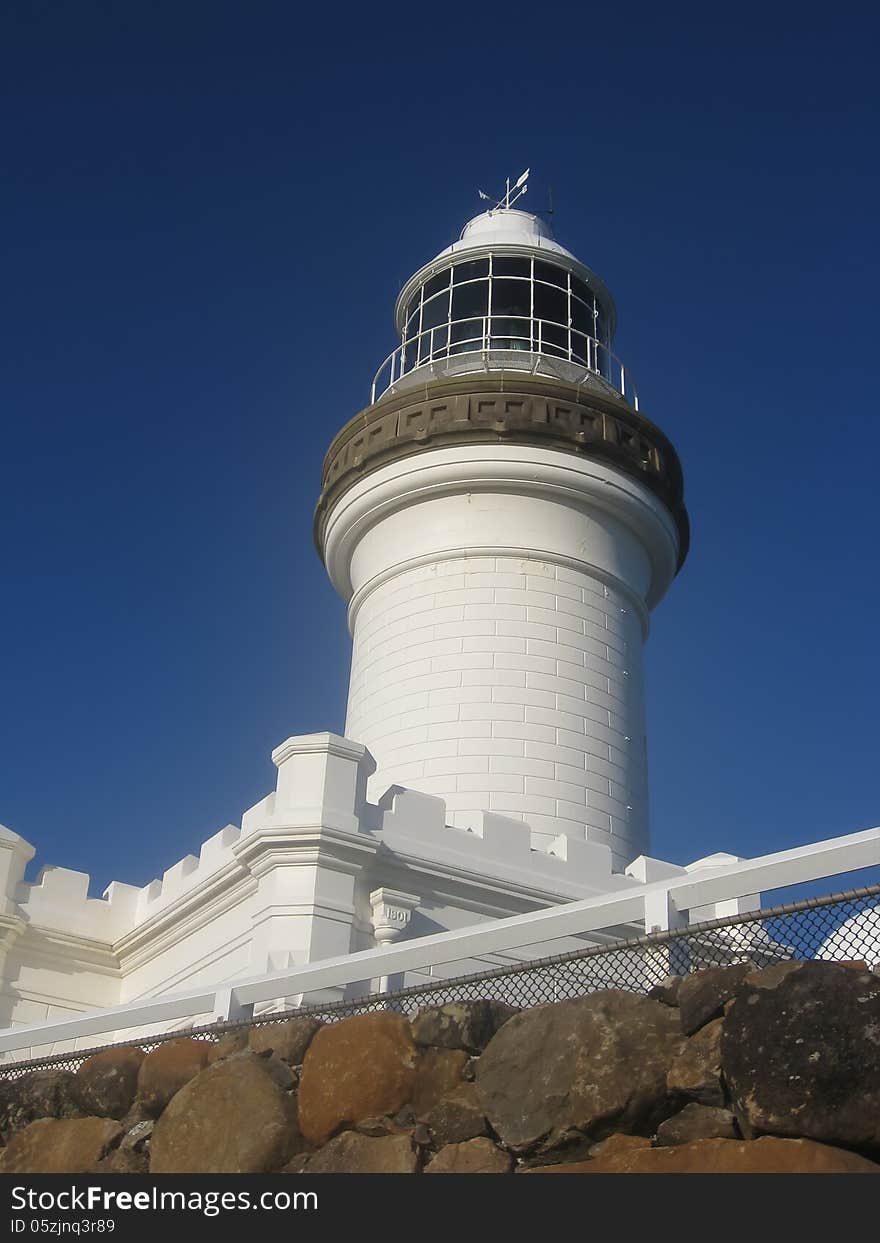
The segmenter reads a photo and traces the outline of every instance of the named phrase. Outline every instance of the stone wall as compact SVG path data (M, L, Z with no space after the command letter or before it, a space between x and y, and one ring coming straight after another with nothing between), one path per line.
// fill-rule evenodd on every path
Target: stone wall
M185 1038L167 1042L146 1055L134 1048L110 1048L87 1059L76 1073L55 1069L0 1083L1 1173L349 1173L880 1172L880 978L861 964L787 962L756 971L745 963L667 979L646 995L610 990L520 1012L492 999L425 1009L408 1018L393 1012L365 1014L326 1026L307 1016L238 1030L215 1041Z

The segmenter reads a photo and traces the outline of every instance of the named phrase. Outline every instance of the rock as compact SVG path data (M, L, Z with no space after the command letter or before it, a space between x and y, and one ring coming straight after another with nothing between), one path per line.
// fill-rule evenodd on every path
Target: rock
M311 1154L307 1152L303 1152L293 1157L279 1172L282 1174L301 1174L305 1172L310 1159Z
M40 1119L31 1123L12 1137L0 1156L0 1173L39 1173L66 1174L90 1172L121 1136L122 1130L118 1122L106 1117L87 1117L70 1119Z
M744 984L754 988L774 988L788 975L800 970L804 964L803 960L789 960L784 962L776 963L769 967L754 970L745 977ZM732 1001L727 1005L732 1005Z
M416 1066L416 1076L412 1094L412 1104L416 1117L422 1117L442 1098L455 1090L462 1082L463 1073L470 1057L464 1050L433 1047L425 1049L419 1054Z
M672 1111L666 1088L667 1071L684 1044L676 1010L645 997L613 989L525 1011L510 1019L493 1038L479 1060L476 1079L480 1101L492 1127L507 1146L520 1153L540 1144L546 1149L561 1145L574 1133L591 1134L596 1140L611 1131L651 1130Z
M649 990L647 996L651 999L656 1000L673 1007L677 1007L679 993L683 977L676 975L669 975Z
M307 1016L250 1028L248 1038L248 1043L251 1050L256 1053L272 1052L279 1059L291 1066L301 1066L306 1052L314 1036L323 1024L317 1019Z
M428 1008L419 1011L412 1023L413 1037L417 1044L452 1049L463 1049L473 1053L480 1053L503 1024L519 1011L515 1008L497 1000L481 1000L470 1002L456 1002Z
M73 1096L84 1114L122 1119L130 1110L136 1095L139 1071L144 1058L142 1050L132 1047L117 1047L104 1050L86 1059L76 1072L71 1088Z
M651 1140L647 1137L621 1133L616 1133L590 1147L589 1155L592 1159L601 1156L611 1156L621 1153L651 1147Z
M472 1139L488 1135L488 1125L474 1084L468 1083L459 1086L455 1091L439 1100L424 1116L424 1121L431 1133L436 1147L462 1143Z
M378 1137L395 1134L409 1133L407 1129L396 1124L395 1120L386 1116L381 1118L367 1118L358 1123L354 1129L360 1134L371 1137Z
M721 1037L723 1018L710 1021L688 1039L682 1051L673 1062L667 1076L667 1084L670 1094L679 1095L707 1106L724 1106L725 1094L721 1079Z
M689 1036L709 1021L721 1015L726 1001L733 997L742 982L754 969L752 963L738 963L730 966L704 969L683 977L678 996L678 1001L682 1030Z
M208 1063L212 1064L248 1049L248 1028L242 1028L228 1032L210 1046Z
M530 1174L613 1174L624 1173L647 1174L667 1173L674 1174L865 1173L880 1173L880 1166L854 1153L811 1141L766 1137L753 1141L741 1141L726 1139L704 1139L674 1147L640 1149L575 1164L548 1166L529 1171Z
M299 1118L303 1135L313 1145L322 1145L344 1125L352 1125L366 1118L394 1113L410 1100L415 1082L417 1053L408 1021L398 1014L385 1012L361 1015L322 1027L315 1035L305 1055L299 1092Z
M124 1149L120 1147L112 1151L94 1166L92 1172L98 1174L144 1175L149 1173L149 1157L146 1151L141 1151L130 1149Z
M740 1139L733 1113L726 1110L691 1102L679 1113L666 1120L658 1127L656 1137L657 1144L661 1146L670 1146L688 1143L695 1140L716 1138L727 1139Z
M237 1057L243 1057L248 1058L256 1056L260 1059L264 1069L278 1086L288 1093L295 1091L298 1083L297 1072L285 1062L276 1057L268 1049L264 1053L254 1054L250 1050L232 1056Z
M277 1085L263 1058L247 1053L212 1064L182 1087L173 1097L156 1124L152 1134L150 1173L271 1173L285 1164L304 1145L297 1125L295 1096Z
M412 1174L417 1172L418 1156L408 1135L398 1135L373 1138L354 1132L345 1132L332 1139L309 1159L306 1172L310 1175L343 1173L356 1174Z
M72 1091L74 1076L70 1071L53 1069L32 1072L17 1079L0 1081L0 1130L6 1132L18 1130L40 1118L63 1118L79 1116L81 1111Z
M474 1138L466 1142L449 1144L441 1149L425 1168L424 1173L429 1174L504 1174L512 1172L513 1160L510 1155L499 1148L488 1138Z
M151 1138L155 1123L151 1120L144 1120L138 1122L125 1133L120 1144L120 1150L143 1151Z
M747 982L724 1021L721 1044L722 1069L736 1113L753 1133L801 1137L855 1147L880 1146L880 981L876 976L831 962L811 961L780 976L772 987L763 979L756 984Z
M185 1037L161 1043L151 1052L147 1054L140 1066L137 1089L139 1102L147 1113L155 1117L161 1113L178 1090L199 1073L207 1064L211 1046L206 1042Z

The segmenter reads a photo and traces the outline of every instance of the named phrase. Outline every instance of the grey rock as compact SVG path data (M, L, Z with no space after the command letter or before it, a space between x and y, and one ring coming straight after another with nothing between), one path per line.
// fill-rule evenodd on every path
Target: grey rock
M669 975L649 990L647 996L652 999L673 1007L677 1006L679 993L683 977L676 975Z
M734 996L745 977L755 970L751 963L738 963L724 967L703 969L683 978L678 995L678 1002L682 1030L689 1036L710 1020L721 1015L726 1002Z
M859 1148L880 1147L880 979L872 973L831 962L810 961L770 979L767 971L745 983L724 1021L721 1044L722 1070L737 1115L752 1133L798 1137Z
M683 1050L673 1062L667 1077L667 1085L670 1092L707 1106L722 1107L725 1103L725 1095L721 1077L721 1038L723 1019L714 1019L690 1036Z
M518 1012L516 1008L494 999L469 1002L456 1002L420 1010L412 1022L413 1037L416 1043L423 1046L434 1046L450 1049L462 1049L472 1053L480 1053L502 1025Z
M476 1080L481 1104L492 1127L507 1147L521 1153L537 1146L549 1148L563 1144L579 1133L598 1139L612 1131L651 1130L672 1111L666 1084L667 1070L684 1045L676 1010L646 997L616 990L606 990L581 998L524 1011L507 1022L489 1044L479 1061Z
M438 1101L424 1116L424 1122L430 1131L436 1147L465 1142L472 1139L488 1135L489 1131L487 1120L483 1111L476 1086L470 1082L458 1087L454 1092Z

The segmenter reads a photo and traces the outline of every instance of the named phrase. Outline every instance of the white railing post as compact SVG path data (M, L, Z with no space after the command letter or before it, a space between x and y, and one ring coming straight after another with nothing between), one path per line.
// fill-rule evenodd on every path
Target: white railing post
M646 933L658 933L686 927L689 921L687 912L678 909L673 895L668 887L645 892L644 899L644 925ZM683 942L670 941L664 944L649 947L646 952L645 961L646 972L652 981L657 982L669 975L682 974L687 968L687 951Z
M244 1021L253 1017L254 1003L243 1004L238 1001L234 986L218 988L215 994L213 1008L213 1022L225 1022Z

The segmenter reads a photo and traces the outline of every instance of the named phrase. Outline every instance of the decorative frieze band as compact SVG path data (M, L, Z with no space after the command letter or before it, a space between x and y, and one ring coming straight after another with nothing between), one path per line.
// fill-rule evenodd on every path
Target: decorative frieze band
M688 521L684 507L682 471L675 450L661 431L627 404L559 382L518 378L515 391L501 391L498 380L468 377L434 383L421 392L389 396L355 417L337 434L324 460L321 496L314 521L318 547L322 523L333 502L356 480L394 460L430 448L489 441L535 444L602 459L627 471L663 500L678 524L683 562L688 542Z

